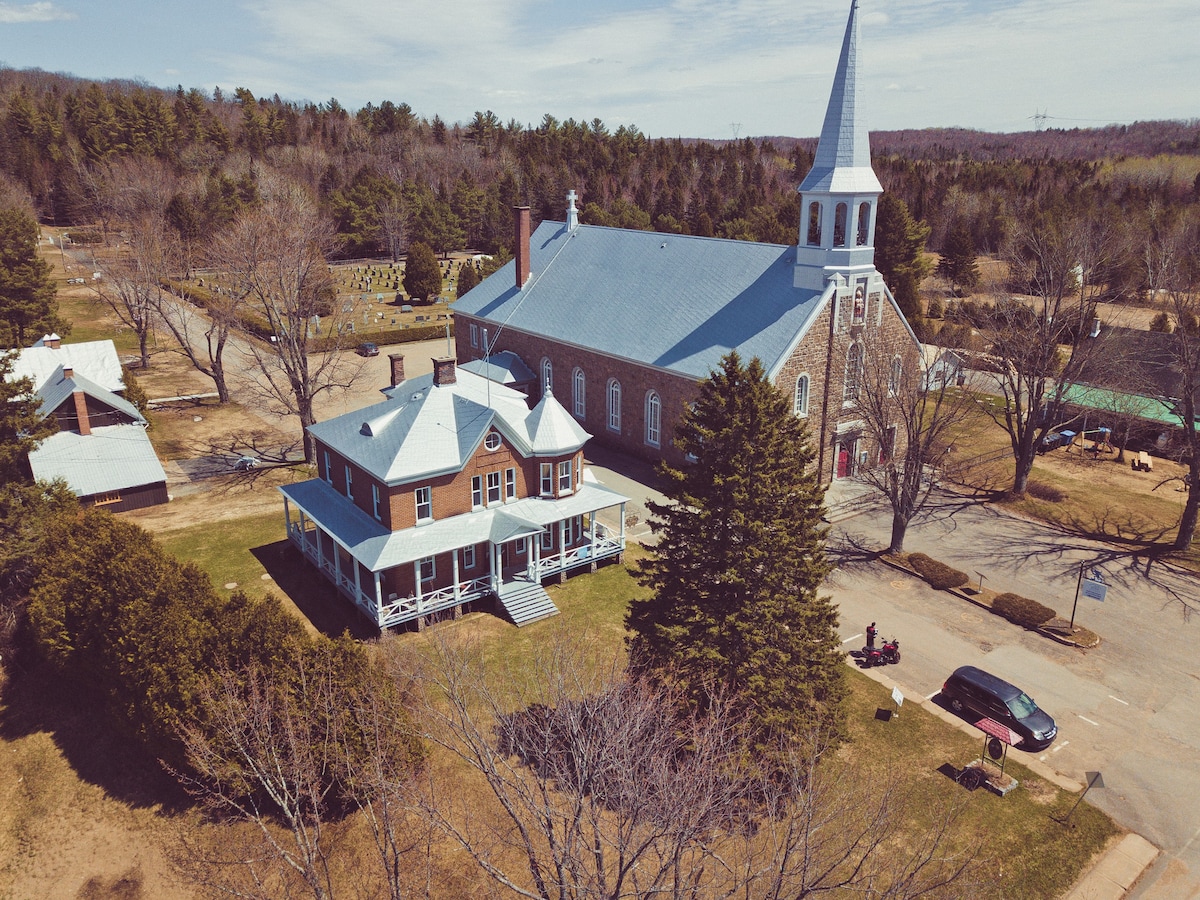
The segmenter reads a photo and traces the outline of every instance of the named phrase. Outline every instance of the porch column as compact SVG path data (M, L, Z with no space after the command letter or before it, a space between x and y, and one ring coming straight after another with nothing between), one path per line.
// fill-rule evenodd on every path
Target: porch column
M597 510L594 510L589 513L589 517L591 528L591 532L589 556L589 571L594 573L597 569L597 560L596 556L597 548L598 531Z
M497 546L494 542L489 542L491 570L490 575L491 585L493 592L499 594L501 578L499 570L499 550Z
M421 612L423 592L421 578L421 564L419 559L413 562L414 570L414 577L416 606L418 613Z
M540 582L540 563L541 559L540 554L541 534L536 535L538 536L530 538L531 548L531 557L532 563L530 569L531 581Z
M377 571L373 573L375 592L376 612L378 620L383 607L381 573Z
M318 525L313 532L316 540L316 557L319 570L323 572L323 550L322 531Z
M284 495L283 502L284 506L285 528L285 533L290 539L291 533L290 504L288 498Z
M355 604L361 606L363 593L361 587L360 565L357 559L352 557L352 563L354 571L355 594L354 598Z
M341 586L341 576L340 559L341 555L338 549L338 545L336 541L333 541L334 573L335 571L335 587L340 590Z
M459 569L459 549L452 550L452 562L453 590L456 603L461 600L460 570Z
M626 514L626 505L624 501L620 504L620 539L621 547L624 548L626 536L625 530Z

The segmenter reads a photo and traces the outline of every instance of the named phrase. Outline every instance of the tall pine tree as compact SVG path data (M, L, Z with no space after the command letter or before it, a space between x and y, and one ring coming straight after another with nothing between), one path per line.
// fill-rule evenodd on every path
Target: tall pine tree
M15 208L0 209L0 345L11 348L23 347L44 334L54 331L65 334L68 326L58 316L55 287L50 277L50 267L37 253L38 226L36 222L22 211Z
M904 201L886 192L880 198L876 229L874 263L884 278L902 312L910 319L921 315L920 283L930 271L931 265L924 252L930 230L929 226L913 217Z
M937 274L949 280L956 289L968 292L978 286L980 279L974 243L969 230L962 225L958 225L948 233L941 259L937 266Z
M664 466L670 503L650 505L658 541L653 558L642 564L639 579L654 590L651 597L632 601L627 623L633 668L679 682L700 706L714 692L730 692L751 717L758 741L764 744L776 736L800 735L817 726L840 728L844 680L836 610L817 590L828 569L823 547L825 529L820 525L823 497L805 424L793 415L788 401L768 380L757 358L746 367L733 351L703 384L694 406L684 412L676 432L676 445L696 461L679 468Z

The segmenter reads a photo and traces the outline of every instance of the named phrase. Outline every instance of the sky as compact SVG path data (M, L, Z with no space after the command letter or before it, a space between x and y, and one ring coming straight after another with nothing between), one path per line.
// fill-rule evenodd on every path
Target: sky
M0 0L0 67L40 69L94 79L123 78L169 88L248 88L256 95L303 102L336 100L351 110L386 100L408 103L419 116L466 124L476 111L492 110L502 122L538 125L545 115L636 127L649 137L723 138L772 135L814 138L820 132L850 0L198 0ZM872 131L951 126L1005 132L1200 117L1200 2L1196 0L861 0L859 66L865 115Z

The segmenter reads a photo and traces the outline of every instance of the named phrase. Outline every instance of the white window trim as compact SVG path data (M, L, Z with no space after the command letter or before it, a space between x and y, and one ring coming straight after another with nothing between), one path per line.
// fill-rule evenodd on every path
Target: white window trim
M503 501L503 491L502 476L500 470L496 470L487 473L485 478L486 498L487 505L498 504ZM494 482L494 500L493 497L493 480Z
M470 343L473 349L478 347L478 328L477 324L472 322L469 325Z
M542 550L549 551L553 550L553 532L548 528L542 530L540 544Z
M476 566L476 554L474 544L466 547L462 548L462 560L464 569L473 570Z
M620 434L621 430L621 412L622 390L619 380L614 378L609 380L606 389L607 430Z
M793 395L793 409L794 413L797 418L806 418L809 414L809 400L811 389L812 380L809 374L806 372L797 376L796 383ZM800 397L800 385L803 380L804 385L803 402L799 403Z
M656 391L652 390L647 392L645 404L645 444L657 448L661 446L661 415L662 405L661 398Z
M543 391L547 389L552 390L553 368L553 363L549 357L543 357L540 364L541 382L541 387Z
M572 480L572 467L571 460L565 460L559 462L557 466L557 477L556 481L557 493L560 496L573 493Z
M573 404L573 413L576 418L582 420L586 418L586 376L582 368L576 367L572 374Z
M419 581L422 587L436 581L436 556L427 556L418 560L417 567L417 572ZM430 575L427 578L424 574L425 563L428 563Z
M552 463L540 463L540 486L539 495L544 497L553 496L554 480L554 469Z
M327 449L324 453L325 471L327 484L328 483L331 487L333 484L332 470L330 453Z
M471 477L471 501L472 509L478 509L484 506L483 475L475 475Z
M376 520L381 521L380 506L380 492L378 484L372 483L373 516Z
M515 499L516 495L516 470L513 466L505 470L505 501Z
M352 486L352 469L348 462L345 467L345 492L348 499L353 499Z
M426 486L414 489L414 495L416 514L416 520L418 523L423 522L433 521L432 498L432 491L430 486ZM421 512L423 505L428 511L428 515L422 517ZM428 499L422 502L422 494Z

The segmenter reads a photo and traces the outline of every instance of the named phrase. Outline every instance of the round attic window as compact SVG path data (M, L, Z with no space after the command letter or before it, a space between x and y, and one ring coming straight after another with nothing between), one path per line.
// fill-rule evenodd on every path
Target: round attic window
M494 451L500 448L502 441L500 436L497 432L493 431L486 436L484 444L486 449L489 451Z

